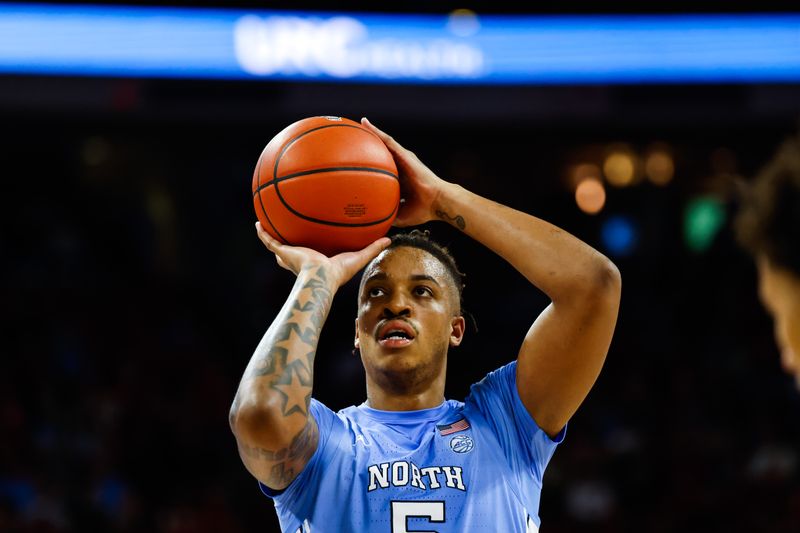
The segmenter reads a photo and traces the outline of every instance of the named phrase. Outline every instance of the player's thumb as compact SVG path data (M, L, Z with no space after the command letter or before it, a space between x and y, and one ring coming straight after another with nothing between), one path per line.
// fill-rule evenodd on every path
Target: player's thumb
M341 281L344 283L358 271L362 268L382 251L391 244L391 240L387 237L381 237L363 249L355 252L346 252L338 255L335 259L339 261L347 279Z

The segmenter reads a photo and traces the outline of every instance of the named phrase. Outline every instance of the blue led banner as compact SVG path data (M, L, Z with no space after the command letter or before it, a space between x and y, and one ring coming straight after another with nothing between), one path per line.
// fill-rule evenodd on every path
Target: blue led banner
M175 8L70 6L25 4L0 4L0 73L27 74L347 81L360 82L519 84L762 82L800 82L800 15L701 15L481 16L465 13L443 16L316 13Z

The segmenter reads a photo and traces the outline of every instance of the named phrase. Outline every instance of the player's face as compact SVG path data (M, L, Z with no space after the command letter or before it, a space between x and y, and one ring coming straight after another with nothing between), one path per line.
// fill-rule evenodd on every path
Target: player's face
M768 259L761 257L758 262L759 278L759 291L761 299L767 309L774 318L776 341L781 352L781 361L785 370L794 374L798 379L798 385L800 385L800 279L787 270L774 265Z
M442 263L428 252L414 247L401 246L384 251L367 267L359 297L358 316L356 322L356 345L360 350L363 363L370 379L379 384L404 383L404 387L423 387L438 378L443 380L448 347L460 344L464 330L464 318L458 315L458 296L452 280Z

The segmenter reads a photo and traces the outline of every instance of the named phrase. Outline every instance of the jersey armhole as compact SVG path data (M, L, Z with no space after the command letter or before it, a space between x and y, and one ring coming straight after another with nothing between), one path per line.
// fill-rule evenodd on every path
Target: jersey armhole
M513 380L512 395L514 399L514 406L528 422L544 435L544 437L554 444L560 444L565 438L567 427L566 423L557 434L552 437L545 432L538 424L525 406L520 396L517 381L516 365L513 374Z

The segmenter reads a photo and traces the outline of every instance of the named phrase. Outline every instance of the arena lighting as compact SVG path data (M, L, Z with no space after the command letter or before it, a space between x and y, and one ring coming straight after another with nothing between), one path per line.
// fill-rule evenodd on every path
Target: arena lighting
M589 177L582 180L576 188L575 195L576 203L581 210L585 213L593 215L599 213L605 205L606 197L606 193L602 183L599 179Z
M569 169L568 178L569 187L574 190L578 187L578 185L586 179L591 178L602 182L602 175L599 166L593 163L583 162L573 166Z
M448 15L447 27L450 32L460 37L469 37L478 33L480 29L480 21L477 15L474 11L467 9L456 9Z
M717 234L724 224L726 217L725 207L720 199L714 196L707 195L693 198L687 205L684 212L684 239L687 246L694 252L704 252L711 246Z
M658 186L665 186L671 181L674 175L674 161L669 149L664 145L656 144L650 148L645 159L645 173L648 179L654 184Z
M615 187L625 187L633 184L636 174L636 156L629 148L614 148L607 156L603 164L603 172L608 182Z
M232 9L174 8L0 3L0 73L16 74L257 79L279 80L475 84L527 84L800 82L800 14L509 16L477 15L465 10L441 16L290 12Z
M614 215L605 220L601 227L601 239L606 250L613 256L627 256L631 255L638 245L638 231L636 226L630 217L623 215Z

